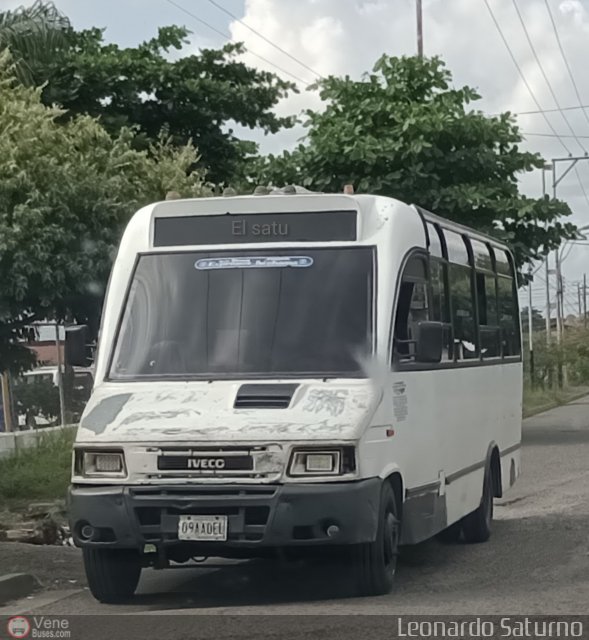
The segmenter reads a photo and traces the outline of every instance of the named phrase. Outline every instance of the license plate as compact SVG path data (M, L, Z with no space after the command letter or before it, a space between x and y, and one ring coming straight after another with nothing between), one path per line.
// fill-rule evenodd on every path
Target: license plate
M178 529L178 540L204 541L227 541L227 516L202 516L186 515L184 516L179 516Z

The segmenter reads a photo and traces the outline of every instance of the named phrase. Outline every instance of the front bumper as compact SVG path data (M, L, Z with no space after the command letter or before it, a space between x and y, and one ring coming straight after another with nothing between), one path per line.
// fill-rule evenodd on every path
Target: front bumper
M369 542L375 540L382 479L372 478L367 480L327 484L254 485L106 486L97 487L77 485L70 488L69 497L70 525L75 545L114 548L142 548L148 543L159 547L187 544L177 539L178 515L228 515L228 538L226 542L198 542L190 544L203 550L203 555L218 548L249 548L324 545L345 545ZM94 528L95 533L89 541L81 536L82 527L87 524ZM327 536L327 528L334 525L339 529L335 535Z

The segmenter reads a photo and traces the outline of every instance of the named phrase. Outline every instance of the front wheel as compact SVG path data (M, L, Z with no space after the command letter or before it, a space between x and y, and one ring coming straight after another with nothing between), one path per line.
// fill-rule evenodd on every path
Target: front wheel
M462 531L465 542L470 543L480 543L485 542L490 538L493 513L493 476L490 465L485 470L483 486L483 493L480 505L477 509L466 516L462 522Z
M138 584L142 568L140 556L138 552L130 550L83 548L83 560L89 587L92 594L98 601L108 604L120 603L126 601L134 594Z
M400 535L400 514L395 495L391 485L385 481L382 488L380 502L379 519L376 538L374 542L358 545L354 550L353 560L357 583L360 595L366 596L386 594L391 591L397 566L398 550Z

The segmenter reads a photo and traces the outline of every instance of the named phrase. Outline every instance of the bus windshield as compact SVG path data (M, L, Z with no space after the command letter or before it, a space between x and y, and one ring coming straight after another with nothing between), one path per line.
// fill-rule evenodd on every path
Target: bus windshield
M373 289L374 249L370 247L254 250L144 254L138 260L120 325L110 369L110 378L120 380L155 378L204 379L258 377L363 377L361 362L373 349Z

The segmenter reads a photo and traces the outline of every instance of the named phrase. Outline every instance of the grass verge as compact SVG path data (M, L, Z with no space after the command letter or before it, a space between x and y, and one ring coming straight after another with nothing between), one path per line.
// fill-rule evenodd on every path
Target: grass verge
M7 506L27 502L32 502L40 500L56 500L65 498L70 479L72 447L75 436L74 428L41 435L36 446L19 449L12 455L0 460L0 505Z
M525 386L523 398L523 414L525 418L568 403L589 394L589 387L572 387L560 390L551 390L531 389Z

